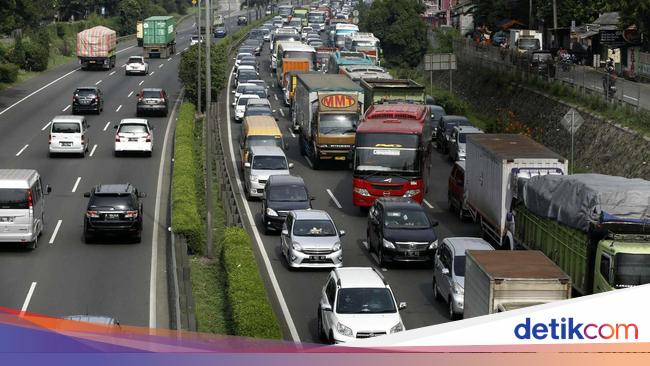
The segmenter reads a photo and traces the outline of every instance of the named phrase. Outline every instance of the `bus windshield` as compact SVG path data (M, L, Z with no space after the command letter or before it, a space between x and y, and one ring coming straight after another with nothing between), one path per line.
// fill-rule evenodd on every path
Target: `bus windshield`
M420 174L420 163L421 155L418 149L420 137L412 134L378 133L357 133L355 147L355 171L372 171L395 172L416 174Z

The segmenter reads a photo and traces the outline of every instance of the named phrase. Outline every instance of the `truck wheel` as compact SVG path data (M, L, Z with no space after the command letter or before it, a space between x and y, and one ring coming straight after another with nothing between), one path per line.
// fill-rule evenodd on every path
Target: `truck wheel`
M304 143L302 137L299 136L299 149L301 156L305 156L306 154L305 144Z
M315 142L312 144L311 157L313 168L314 170L318 170L320 167L320 159L318 158L318 154L316 148Z

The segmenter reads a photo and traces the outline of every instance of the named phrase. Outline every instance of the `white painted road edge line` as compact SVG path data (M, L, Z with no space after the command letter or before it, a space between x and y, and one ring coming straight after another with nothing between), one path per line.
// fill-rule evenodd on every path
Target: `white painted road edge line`
M119 112L122 107L122 105L119 105L116 110L116 112Z
M264 265L277 298L282 312L292 337L294 343L299 344L300 338L292 318L276 277L272 269L271 264L259 233L247 200L243 193L242 183L237 173L238 171L232 140L232 131L230 115L230 108L226 108L226 115L229 150L236 180L246 213L246 217L253 231L255 241L263 260ZM228 85L232 85L232 79L233 67L228 79ZM230 99L231 93L226 93L227 105L230 105Z
M170 56L167 60L167 61L171 61L173 56Z
M36 94L55 83L75 72L79 70L80 69L79 67L67 73L47 84L33 92L24 97L6 108L0 112L0 116L6 112L27 99Z
M133 95L133 91L132 91L128 94L127 98L129 98Z
M187 47L183 49L183 51L187 51L189 47Z
M43 131L45 130L51 125L51 121L49 122L45 125L44 126L41 130Z
M431 209L432 209L435 207L425 199L423 199L423 203L428 207Z
M16 157L21 155L22 153L23 152L28 148L29 144L26 144L23 148L18 151L15 156L16 156Z
M117 71L113 71L108 75L110 76L114 75L116 72Z
M67 105L63 110L62 108L62 112L64 112L68 110L71 106L72 105Z
M285 116L284 112L282 108L280 108L280 112L283 117Z
M76 181L73 187L71 192L74 193L75 193L77 189L81 179L81 177L77 177Z
M327 192L333 201L339 209L342 209L342 207L338 200L336 198L333 194L331 190L330 189L326 189Z
M109 120L104 127L103 130L104 131L106 131L108 128L111 122Z
M28 291L27 295L21 308L21 315L22 315L26 312L34 292L37 282L32 282Z
M62 223L62 220L58 220L57 224L56 225L53 233L49 241L49 244L53 244L55 240L57 234L59 230Z
M626 98L636 101L638 101L638 99L627 95L624 95L624 98Z
M133 46L130 46L116 52L116 54L118 54L127 50L135 47L135 45L131 45Z
M96 82L95 85L101 84L100 83L104 80L100 80Z
M159 220L159 216L161 201L163 177L163 172L166 160L168 142L172 125L172 121L178 106L184 95L184 89L182 89L174 105L169 117L164 138L158 172L158 179L157 183L152 234L152 244L149 291L149 328L156 328L157 318L157 300L156 296L157 284L157 267L158 245L158 233L160 225Z
M89 155L91 157L93 156L96 149L98 145L96 144L95 144L92 149Z

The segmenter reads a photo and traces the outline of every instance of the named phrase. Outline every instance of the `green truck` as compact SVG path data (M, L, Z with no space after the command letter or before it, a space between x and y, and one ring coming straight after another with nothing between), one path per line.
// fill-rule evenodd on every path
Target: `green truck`
M166 58L175 53L176 20L173 16L153 16L144 20L143 25L143 50L145 58Z
M529 249L542 251L571 277L574 289L580 294L585 295L650 283L650 220L645 217L650 196L650 182L639 179L631 179L594 174L577 174L565 176L536 176L519 186L518 203L513 209L514 237L517 244Z
M388 101L395 102L399 102L423 104L432 104L425 94L425 87L410 79L361 79L360 84L364 91L364 104L365 108L375 104L381 104Z

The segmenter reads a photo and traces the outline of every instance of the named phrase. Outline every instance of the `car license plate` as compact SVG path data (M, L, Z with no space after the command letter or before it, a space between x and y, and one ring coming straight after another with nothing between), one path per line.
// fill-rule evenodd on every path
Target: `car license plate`
M138 140L138 138L129 138L128 141L133 142L137 142Z
M326 256L310 256L310 260L315 261L322 261L326 260Z
M96 61L92 60L90 60L89 63L96 63Z
M119 214L115 213L109 213L105 215L106 219L111 220L118 220L119 218Z
M407 251L406 254L407 257L415 257L419 256L419 252L417 251Z
M337 156L336 155L335 160L346 160L346 157L344 156Z
M14 221L14 218L12 217L0 217L0 222L10 223Z
M60 142L61 146L72 146L72 142Z

